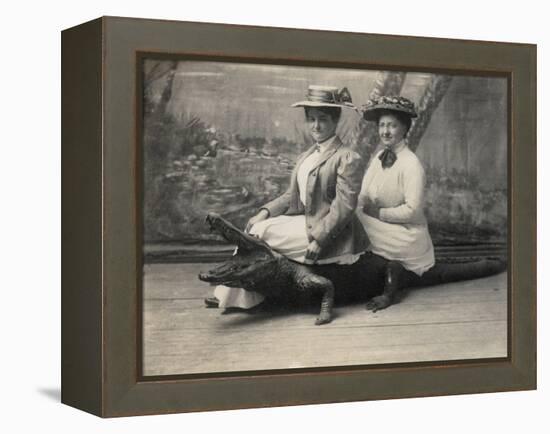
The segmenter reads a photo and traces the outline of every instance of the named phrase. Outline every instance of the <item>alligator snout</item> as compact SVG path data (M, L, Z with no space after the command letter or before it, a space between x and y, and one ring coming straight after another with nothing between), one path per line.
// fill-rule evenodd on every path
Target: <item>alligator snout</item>
M198 274L198 278L202 281L211 283L222 284L228 281L234 281L237 277L236 268L233 260L229 260L214 268L207 271L202 271Z

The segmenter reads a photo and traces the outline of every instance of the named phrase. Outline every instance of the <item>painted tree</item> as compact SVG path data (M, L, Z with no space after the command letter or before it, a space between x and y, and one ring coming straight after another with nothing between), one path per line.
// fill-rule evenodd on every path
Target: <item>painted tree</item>
M144 129L143 133L144 173L144 181L147 186L144 192L144 205L145 235L146 239L157 235L151 235L151 231L155 226L159 216L170 214L169 203L166 199L167 191L157 180L165 172L171 149L171 142L169 138L174 126L174 121L172 117L167 115L167 108L172 96L173 83L178 62L172 61L146 61L143 66L143 111Z
M166 113L166 109L172 95L173 82L177 66L177 61L157 61L153 63L146 62L144 66L143 88L144 92L144 106L145 116L155 114L155 117L162 117ZM160 98L155 102L153 87L161 85Z
M427 85L421 98L417 106L417 110L418 116L415 120L407 137L408 144L411 150L415 151L419 145L422 138L436 109L446 93L452 81L452 76L446 75L436 75L434 74Z

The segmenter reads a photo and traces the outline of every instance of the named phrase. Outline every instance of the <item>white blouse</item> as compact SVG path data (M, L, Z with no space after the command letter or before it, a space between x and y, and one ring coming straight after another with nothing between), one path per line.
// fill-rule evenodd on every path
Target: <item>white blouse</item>
M307 183L309 174L317 162L320 156L324 151L330 147L336 136L332 137L321 144L317 144L318 149L310 154L310 155L303 160L298 169L297 176L297 180L300 200L305 207L306 201Z
M428 229L426 219L423 211L425 180L425 172L418 158L403 141L394 148L397 159L391 167L384 169L379 158L382 150L373 157L367 169L358 202L357 215L363 224L371 243L370 251L389 260L394 260L399 262L407 269L421 275L435 264L433 244ZM367 200L374 202L380 209L379 220L364 214L363 207Z

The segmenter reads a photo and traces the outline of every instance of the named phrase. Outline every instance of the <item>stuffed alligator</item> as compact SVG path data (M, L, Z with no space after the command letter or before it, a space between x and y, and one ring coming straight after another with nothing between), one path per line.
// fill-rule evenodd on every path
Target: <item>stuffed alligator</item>
M502 272L506 269L506 261L498 258L469 258L465 260L437 259L435 265L421 276L416 276L413 280L401 281L397 278L399 264L395 262L380 261L378 257L368 252L362 255L358 261L350 265L306 265L292 261L271 249L267 243L240 230L217 214L209 213L206 219L212 231L219 232L228 242L237 245L236 254L218 267L199 274L199 279L207 282L241 288L263 294L265 298L295 300L308 295L321 294L321 309L315 325L329 323L332 319L332 312L335 296L349 298L361 297L370 300L365 307L374 312L387 307L395 301L400 290L404 288L434 285L451 282L479 278Z

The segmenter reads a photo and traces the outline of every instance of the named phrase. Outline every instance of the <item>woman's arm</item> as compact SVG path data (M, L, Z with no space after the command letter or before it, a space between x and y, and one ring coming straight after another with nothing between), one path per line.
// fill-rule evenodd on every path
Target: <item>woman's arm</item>
M423 168L419 161L414 161L408 166L403 173L403 183L404 203L396 207L384 208L379 208L379 219L386 222L402 224L413 223L422 223L425 182L425 173Z
M293 184L292 181L287 190L280 196L274 199L261 207L260 210L265 210L269 213L269 217L275 217L283 214L290 208L290 202L292 195L291 189Z
M332 239L336 238L341 229L347 224L353 213L357 205L357 201L361 186L365 165L362 157L357 153L348 149L341 157L337 170L337 179L335 189L335 196L331 203L329 213L317 224L311 230L311 235L321 247Z

